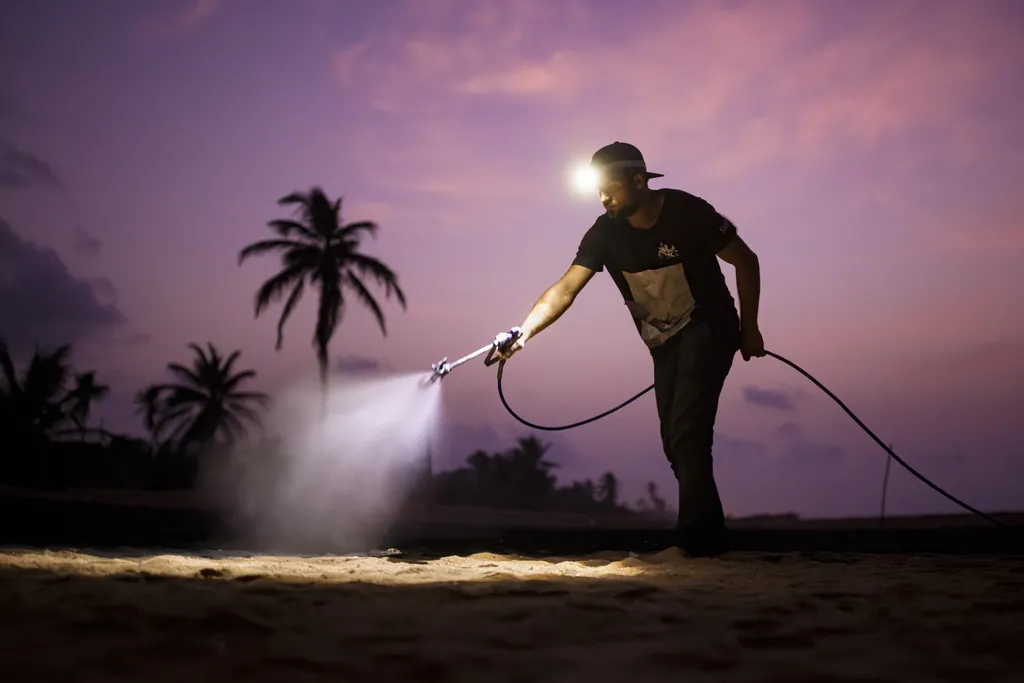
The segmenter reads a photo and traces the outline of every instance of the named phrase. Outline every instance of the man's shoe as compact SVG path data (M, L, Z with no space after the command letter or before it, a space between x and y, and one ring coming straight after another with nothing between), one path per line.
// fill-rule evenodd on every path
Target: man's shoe
M716 557L730 551L728 532L724 529L711 532L695 533L689 530L679 531L679 546L689 557Z
M682 549L689 556L695 558L710 558L719 556L730 551L730 547L726 539L723 538L685 545Z

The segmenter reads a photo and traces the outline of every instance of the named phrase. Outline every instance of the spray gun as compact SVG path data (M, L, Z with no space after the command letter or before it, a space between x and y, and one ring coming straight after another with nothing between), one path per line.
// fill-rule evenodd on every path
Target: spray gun
M514 327L507 332L500 333L487 345L452 362L447 361L447 356L431 366L433 373L426 382L433 383L441 380L455 368L487 352L484 362L485 366L490 366L501 360L494 355L498 352L505 354L522 335L520 328Z

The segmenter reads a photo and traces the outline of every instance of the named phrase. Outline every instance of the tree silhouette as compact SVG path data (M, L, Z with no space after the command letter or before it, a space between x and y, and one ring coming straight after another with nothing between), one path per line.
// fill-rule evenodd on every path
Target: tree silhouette
M179 382L152 384L136 394L136 404L142 413L155 443L164 442L184 452L193 446L202 446L218 440L224 443L231 443L245 434L247 424L261 426L261 418L258 409L267 406L270 397L261 392L239 390L241 385L256 377L256 371L251 369L236 371L234 367L241 354L239 349L224 357L212 343L208 343L206 351L194 342L187 345L195 354L191 368L172 362L166 368Z
M68 388L72 372L70 359L72 348L70 344L64 344L51 351L36 349L20 378L6 343L0 339L0 371L2 378L0 385L0 430L7 439L25 439L21 443L41 446L49 442L75 435L83 435L88 431L86 425L92 403L106 396L110 388L96 383L94 372L87 372L74 376L75 386Z
M66 401L68 405L68 416L83 435L86 431L86 424L90 416L92 405L108 396L110 392L110 386L97 383L95 371L90 371L74 375L75 386L66 394Z
M394 293L402 308L406 307L405 295L397 283L397 276L390 268L377 259L360 252L360 240L366 234L375 237L379 226L369 221L343 224L341 218L341 198L331 202L320 187L314 187L307 193L294 192L279 200L279 205L296 205L301 220L279 219L267 223L279 237L258 241L242 249L239 255L239 265L251 256L281 251L282 269L262 285L255 295L255 314L258 318L268 307L289 292L278 322L276 348L282 347L284 325L302 296L307 285L316 288L319 294L318 308L313 342L317 357L322 388L326 391L328 367L328 346L344 313L346 291L351 293L372 312L386 337L387 332L382 309L362 279L369 276L385 289L386 298Z
M654 481L649 481L647 485L648 498L654 511L660 515L665 514L668 508L665 500L659 496L657 485Z
M134 399L136 413L142 416L144 426L151 436L151 445L157 446L161 438L157 426L159 421L161 409L161 393L159 384L152 384L136 392Z
M603 504L612 507L616 506L618 502L618 494L619 492L618 481L614 473L609 471L604 474L600 480L599 495L599 501Z
M107 442L112 435L102 429L90 428L86 425L92 403L106 395L109 389L96 383L94 374L90 372L74 375L71 365L72 346L67 343L52 350L36 349L20 375L6 344L0 339L0 440L11 446L3 453L7 456L0 464L0 480L32 485L59 486L63 478L61 453L85 444L84 437L90 434L102 435Z
M550 448L550 444L544 444L536 436L519 437L516 447L508 454L507 471L512 490L512 496L520 505L530 508L541 508L555 487L556 478L550 471L558 466L544 458Z
M551 472L557 465L544 458L550 447L533 436L519 438L514 448L492 455L478 449L466 458L467 467L437 474L437 492L442 501L456 504L482 505L490 507L540 509L552 502L552 496L556 491L556 479ZM577 491L574 500L578 503L581 499L581 491Z

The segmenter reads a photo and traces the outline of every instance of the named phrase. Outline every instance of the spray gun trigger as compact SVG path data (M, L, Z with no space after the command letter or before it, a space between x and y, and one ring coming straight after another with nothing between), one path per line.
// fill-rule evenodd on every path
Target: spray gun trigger
M508 332L498 333L492 343L490 351L485 359L485 365L489 367L501 359L495 356L495 352L499 352L503 355L508 351L512 344L516 342L522 335L522 330L518 327L513 327Z
M493 344L495 348L505 350L509 345L520 337L522 333L518 327L514 327L510 331L499 333L495 338Z

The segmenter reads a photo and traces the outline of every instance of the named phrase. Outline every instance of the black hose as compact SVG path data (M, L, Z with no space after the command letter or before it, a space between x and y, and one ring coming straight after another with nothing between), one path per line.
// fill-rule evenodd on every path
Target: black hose
M912 467L895 453L873 432L832 392L809 373L787 358L767 350L766 355L773 357L794 369L804 376L831 398L890 456L914 476L940 494L966 510L979 516L996 525L1006 526L1006 523L963 502L930 481ZM505 360L501 360L497 372L497 388L499 397L503 405L510 415L525 426L542 431L562 431L585 425L607 416L630 404L652 390L653 384L615 407L592 417L566 425L550 426L538 425L525 420L513 411L504 396L502 379Z

